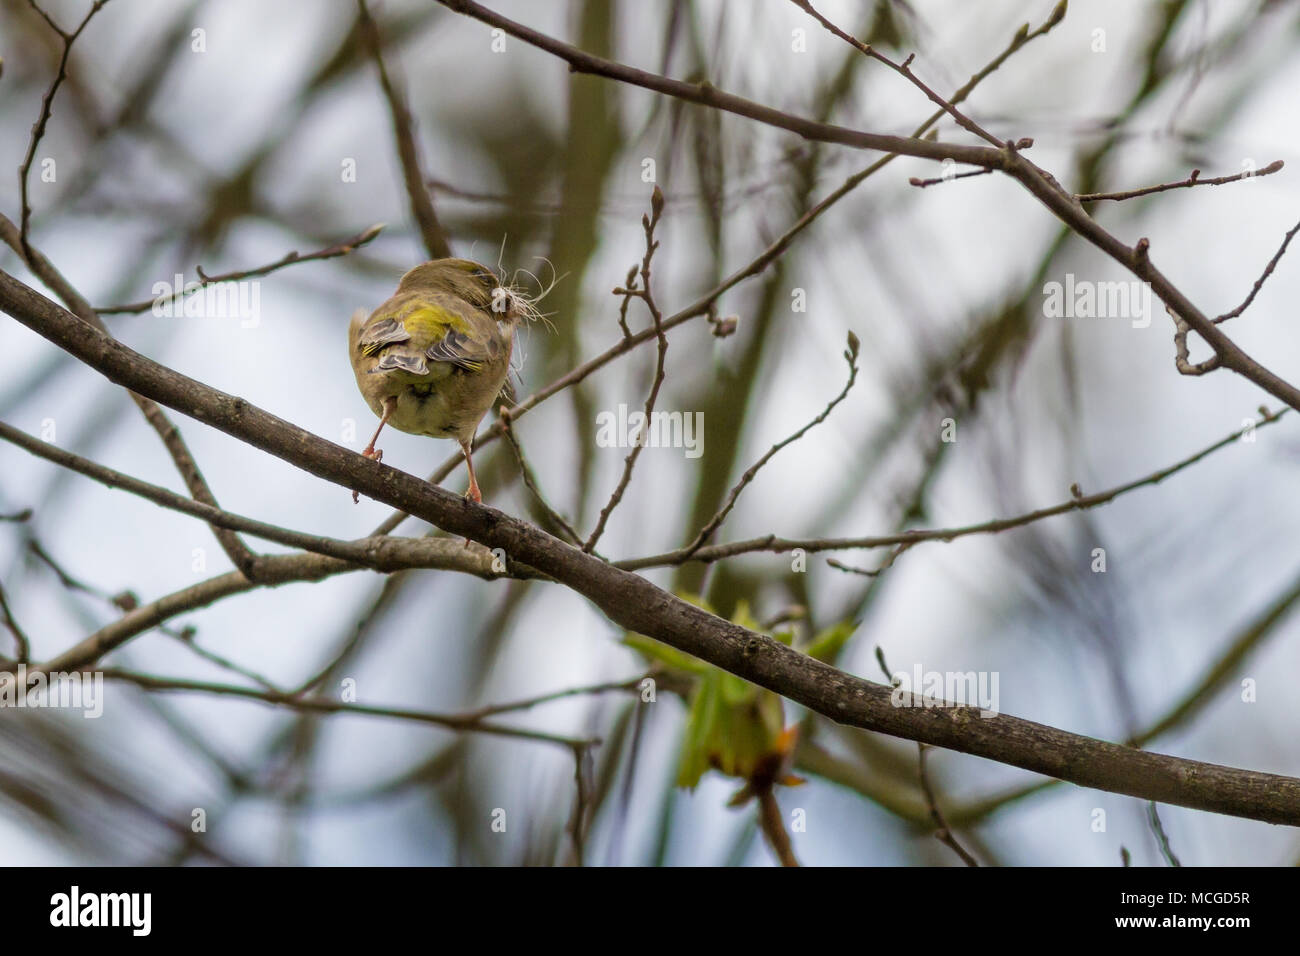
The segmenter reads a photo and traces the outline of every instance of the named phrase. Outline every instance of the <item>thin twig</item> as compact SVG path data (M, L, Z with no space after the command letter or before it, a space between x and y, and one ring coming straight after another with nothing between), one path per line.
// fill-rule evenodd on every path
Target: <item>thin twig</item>
M1081 202L1121 201L1174 189L1206 185L1215 186L1273 174L1281 170L1284 166L1283 160L1278 160L1256 171L1244 171L1238 174L1206 179L1200 178L1200 170L1196 169L1184 180L1119 192L1077 194L1074 198Z
M564 689L504 704L490 705L471 712L467 715L481 719L506 713L529 709L539 705L575 696L595 695L612 692L628 692L637 690L641 684L649 675L643 674L628 680L607 682Z
M285 694L285 692L266 677L227 658L199 645L195 639L195 632L193 628L186 628L181 631L170 633L174 638L197 656L220 668L247 679L269 692L277 694Z
M851 330L847 337L848 346L843 354L849 366L849 377L841 392L833 398L818 416L794 433L773 445L762 457L743 474L740 480L732 489L722 506L704 526L691 543L681 550L686 554L685 560L698 551L721 525L734 507L741 493L770 459L781 450L799 439L815 426L825 421L835 407L845 399L856 381L858 370L857 362L859 350L859 340Z
M365 0L358 0L359 24L377 67L382 88L389 105L397 147L411 210L419 229L426 251L431 259L448 258L453 254L445 231L438 219L421 168L414 121L403 92L393 81L385 65L382 53L382 43L377 25L371 16Z
M178 691L237 697L304 712L331 713L346 713L390 718L430 724L454 730L553 743L570 748L577 745L589 745L599 742L593 738L578 738L486 722L472 716L360 704L324 698L295 697L284 692L176 678L159 677L116 668L103 668L104 679L124 681L150 691Z
M978 867L979 863L957 840L940 809L928 773L926 760L928 748L926 744L918 741L918 775L920 785L934 829L933 834L938 840L950 848L968 867ZM889 668L882 648L878 645L875 649L875 656L887 682L892 685L894 681L893 673Z
M882 564L877 569L865 569L847 565L834 559L827 559L827 564L835 569L871 578L878 577L894 565L901 554L915 545L916 541L907 541L899 544L893 549Z
M49 14L33 0L28 0L28 4L66 43L69 38L69 33L57 25L57 24Z
M1187 722L1201 712L1213 699L1214 694L1235 679L1243 662L1261 645L1265 638L1277 632L1281 623L1300 605L1300 576L1284 593L1233 637L1227 650L1208 667L1204 676L1173 705L1164 716L1127 741L1127 746L1141 748ZM970 823L983 819L1007 805L1031 795L1055 788L1060 781L1052 779L1011 790L1003 794L979 800L949 815Z
M645 445L645 439L652 426L655 405L665 376L665 365L668 342L665 332L663 315L656 302L651 288L651 262L660 243L653 236L664 208L664 195L656 184L651 197L651 213L641 217L645 239L645 251L640 268L640 289L615 290L615 294L624 294L626 298L637 297L643 301L652 318L658 345L654 378L645 402L643 421L631 449L625 459L624 467L619 483L599 515L596 525L583 547L584 552L592 553L606 527L609 517L621 501L631 479L634 467Z
M68 572L51 556L39 542L33 538L27 542L28 551L48 567L55 575L63 587L68 590L84 593L97 598L105 598L105 593L85 583L74 577Z
M926 179L915 177L909 177L908 183L915 187L924 188L966 178L991 174L995 171L991 169L979 169L975 170Z
M921 787L935 828L934 837L950 848L969 867L978 867L979 863L960 843L953 834L938 806L937 799L928 776L926 758L930 748L922 743L918 743L918 773Z
M201 266L196 267L198 282L176 289L169 295L127 304L121 304L95 309L100 315L125 314L138 314L150 311L156 307L180 300L211 285L215 284L265 276L291 265L308 262L324 260L347 255L375 239L386 226L382 223L378 223L349 238L307 254L291 251L279 259L269 264L246 270L234 271L212 276L207 275Z
M71 575L44 547L36 538L32 537L27 540L27 551L48 568L57 578L60 584L67 590L88 595L120 612L128 612L138 607L139 601L134 592L127 590L111 593L104 589L87 584Z
M1152 263L1146 238L1130 247L1088 215L1081 204L1050 173L1025 158L1020 151L1033 141L1008 141L995 148L879 134L818 122L722 91L706 81L691 84L594 55L503 16L471 0L438 0L442 5L489 24L563 60L575 72L598 75L703 106L731 113L817 141L941 161L947 159L975 167L998 169L1019 183L1059 220L1146 283L1163 302L1175 308L1220 356L1223 365L1292 407L1300 409L1300 389L1257 361L1223 333ZM877 58L891 66L967 128L991 142L991 136L910 72L910 58L899 65L877 54ZM1064 1L1053 10L1053 21L1065 15Z
M629 270L623 288L614 290L616 295L621 295L618 319L619 325L623 332L625 339L630 339L632 334L627 323L627 313L632 299L636 297L638 268L634 264Z
M592 795L592 783L590 779L591 747L586 744L575 744L572 749L575 767L574 774L576 794L572 813L567 827L571 842L571 857L573 865L580 866L584 864L586 831Z
M759 276L789 248L798 236L863 182L898 158L899 153L888 153L847 178L843 183L800 217L750 262L736 270L697 300L664 320L663 328L666 332L696 317L712 315L718 302L726 293L746 280ZM557 379L513 407L511 412L515 419L562 391L581 382L600 369L639 346L656 338L656 331L652 328L622 338L618 343ZM954 93L949 101L955 104L963 102L983 80L993 73L1027 42L1048 33L1059 21L1050 19L1030 33L1018 32L1004 49ZM430 482L438 484L459 465L463 457L457 454L450 457L431 474ZM916 127L911 134L912 139L920 138L947 114L940 108ZM479 448L501 436L501 425L496 421L475 438L474 447ZM377 527L374 534L390 534L407 516L396 512Z
M939 540L946 542L969 535L998 533L1066 513L1097 507L1136 489L1157 484L1219 450L1233 444L1249 431L1267 426L1285 416L1291 409L1283 408L1274 413L1262 408L1260 418L1186 458L1146 476L1095 494L1074 496L1060 504L1013 516L959 527L908 530L897 534L855 538L784 539L773 535L722 545L703 547L692 553L689 548L647 557L615 562L613 566L628 570L639 570L650 567L678 565L687 561L712 562L742 554L757 552L783 553L798 550L809 553L832 550L868 549Z
M541 491L531 467L528 463L510 421L510 410L503 404L499 410L502 432L512 449L525 485L542 511L546 521L561 531L568 541L577 546L581 546L582 540L575 528L561 515L551 507Z
M62 587L71 592L88 595L120 614L129 614L139 608L140 600L134 591L127 589L113 593L103 588L88 584L72 575L56 560L36 538L32 537L27 540L27 551L53 573ZM159 622L157 628L160 632L183 642L191 642L196 630L188 626L178 630ZM215 663L220 663L214 656L208 658ZM251 676L246 672L238 671L245 676ZM239 670L232 666L228 669Z
M800 865L793 851L791 840L784 824L784 819L772 785L768 784L759 788L756 794L758 802L760 827L764 836L784 867L796 867Z
M689 102L747 117L767 125L786 130L810 140L937 160L948 158L971 165L1001 168L1004 164L1003 144L997 143L998 148L948 143L863 131L807 119L722 90L707 81L693 82L678 80L595 55L510 19L472 0L437 0L442 6L488 24L566 62L573 72L603 76ZM954 109L950 101L942 101L943 108L951 113Z
M16 620L9 605L3 585L0 581L0 613L6 626L14 638L18 650L14 663L27 663L30 659L30 642L25 633Z
M797 6L818 21L825 29L866 55L899 73L910 81L933 102L952 117L961 127L999 148L1004 146L1003 142L984 129L959 110L953 102L941 96L918 78L910 68L916 54L911 54L901 63L897 63L846 32L816 10L809 0L790 0ZM1057 7L1048 22L1053 23L1064 15L1064 2Z
M8 441L34 454L113 488L119 488L166 508L190 515L217 527L245 533L307 551L379 570L400 570L420 566L455 568L490 578L528 574L527 568L513 564L509 571L492 571L493 557L486 549L455 547L447 538L426 538L412 539L373 537L352 542L306 534L259 521L194 500L104 466L39 440L0 420L0 440Z
M1164 829L1158 813L1157 804L1153 801L1148 801L1148 821L1163 856L1171 867L1182 867L1181 862L1174 853L1167 835Z
M1269 262L1261 275L1254 284L1250 292L1241 305L1231 311L1212 319L1213 323L1219 324L1242 314L1251 304L1284 255L1292 239L1300 229L1300 222L1287 232L1279 248Z
M95 0L87 14L75 30L70 33L59 28L48 14L33 0L28 0L29 4L63 40L63 48L56 76L43 97L40 115L33 127L25 158L19 170L21 203L20 228L20 241L24 258L30 258L31 252L28 240L32 212L28 184L29 175L40 142L43 137L52 114L53 101L61 85L67 78L67 69L73 45L92 19L110 0Z
M1202 676L1160 717L1128 741L1129 746L1143 747L1193 718L1213 699L1215 694L1231 683L1241 672L1242 665L1261 645L1265 639L1279 630L1281 624L1291 616L1300 605L1300 576L1287 590L1233 634L1227 646L1206 669Z
M133 391L128 391L129 396L164 445L192 497L197 501L216 508L218 503L179 429L170 419L159 404ZM109 330L94 308L42 253L34 247L23 245L18 226L0 213L0 238L20 255L35 275L58 295L72 313L83 322L111 337ZM254 579L258 575L260 557L249 549L237 535L214 525L212 530L220 546L235 567L244 575Z
M301 696L316 688L326 681L358 653L366 639L374 632L375 625L392 605L401 588L403 576L394 574L386 578L378 593L352 624L346 638L337 649L330 654L325 664L290 691L290 696Z

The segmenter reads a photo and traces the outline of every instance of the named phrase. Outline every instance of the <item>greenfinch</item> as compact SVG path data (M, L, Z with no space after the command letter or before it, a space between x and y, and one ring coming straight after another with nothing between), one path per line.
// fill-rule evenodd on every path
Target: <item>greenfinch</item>
M379 461L383 455L373 446L386 423L408 433L455 439L464 452L469 478L467 497L481 503L482 497L472 463L472 445L478 426L505 384L510 365L514 327L529 303L502 283L489 268L468 259L448 258L426 262L405 273L394 295L367 316L363 309L354 314L349 329L349 356L360 392L381 422L362 454Z

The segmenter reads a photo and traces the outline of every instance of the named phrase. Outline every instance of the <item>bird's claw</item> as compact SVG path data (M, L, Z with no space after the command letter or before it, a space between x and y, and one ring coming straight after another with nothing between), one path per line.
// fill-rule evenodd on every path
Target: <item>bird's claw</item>
M365 458L373 460L381 463L383 454L382 449L376 449L371 445L366 447L361 453ZM353 489L352 496L354 504L359 503L359 492Z

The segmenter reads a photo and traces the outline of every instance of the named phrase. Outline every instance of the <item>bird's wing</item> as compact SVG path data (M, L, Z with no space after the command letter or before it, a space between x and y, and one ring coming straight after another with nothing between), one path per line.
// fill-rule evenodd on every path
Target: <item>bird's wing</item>
M372 356L378 353L387 345L411 341L411 335L400 321L390 316L373 321L363 327L358 340L358 345L363 355Z
M424 344L424 355L432 361L446 363L463 370L476 372L499 357L502 347L495 325L488 316L476 321L467 315L468 307L454 297L436 294L425 299L405 317L405 327L412 332L417 345Z
M419 349L412 346L412 335L401 320L391 315L381 316L373 318L363 326L357 339L356 347L362 356L373 357L378 356L378 361L370 374L394 370L400 370L416 375L426 375L428 371L427 361Z
M408 293L397 296L385 303L363 323L356 337L355 347L362 356L379 358L371 373L398 370L421 376L431 374L429 363L439 363L475 373L500 356L503 345L490 317L478 322L466 314L471 308L456 297L439 293Z

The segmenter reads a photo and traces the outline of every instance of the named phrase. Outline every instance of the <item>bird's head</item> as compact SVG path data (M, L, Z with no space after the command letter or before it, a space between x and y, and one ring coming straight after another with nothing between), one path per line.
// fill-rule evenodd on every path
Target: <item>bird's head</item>
M493 312L499 321L511 323L520 318L529 316L529 302L522 294L505 284L490 268L472 260L457 258L444 258L426 262L408 271L399 283L399 291L425 290L446 292L459 296L478 308Z

